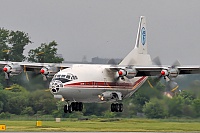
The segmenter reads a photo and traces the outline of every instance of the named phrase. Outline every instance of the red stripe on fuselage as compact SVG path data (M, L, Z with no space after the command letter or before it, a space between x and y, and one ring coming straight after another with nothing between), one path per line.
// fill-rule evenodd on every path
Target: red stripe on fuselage
M134 84L130 83L125 83L109 82L97 82L93 81L85 82L78 82L69 84L65 84L64 87L72 87L76 88L74 87L81 88L118 88L131 89L141 83L145 78L145 76L142 77L135 82Z

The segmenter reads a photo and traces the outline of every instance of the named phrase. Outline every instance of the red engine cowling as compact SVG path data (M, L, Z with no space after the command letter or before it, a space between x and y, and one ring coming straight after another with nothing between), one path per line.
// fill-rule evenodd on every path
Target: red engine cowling
M129 68L127 69L122 69L118 71L119 77L124 77L125 76L130 79L135 77L137 73L136 69L134 68Z
M20 65L16 64L8 64L4 66L3 71L8 74L13 75L17 75L21 73L23 69L22 68Z
M45 67L41 68L40 72L41 74L47 76L48 77L52 77L60 70L56 67L50 66Z

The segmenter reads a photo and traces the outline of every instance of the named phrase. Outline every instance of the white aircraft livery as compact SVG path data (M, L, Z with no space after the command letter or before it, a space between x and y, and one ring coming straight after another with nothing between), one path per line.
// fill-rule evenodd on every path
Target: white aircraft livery
M69 65L69 64L34 63L16 62L7 62L1 61L0 65L4 66L3 69L6 79L9 79L10 75L16 75L20 73L24 70L29 71L34 71L39 69L44 78L52 77L49 87L50 91L56 99L60 99L66 102L64 109L64 113L70 113L74 111L83 111L83 103L94 103L111 102L111 112L123 112L123 107L122 100L129 97L140 88L143 83L147 80L148 76L156 76L159 78L163 77L169 82L173 83L172 79L176 78L180 74L195 74L200 73L200 66L182 66L177 62L171 66L161 66L158 62L157 65L153 65L151 58L147 50L147 37L146 20L144 16L141 16L139 23L135 46L129 54L117 65L78 64Z

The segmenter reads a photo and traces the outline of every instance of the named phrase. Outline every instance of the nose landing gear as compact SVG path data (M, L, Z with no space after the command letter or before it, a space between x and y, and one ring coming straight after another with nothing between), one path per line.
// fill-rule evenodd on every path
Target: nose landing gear
M68 104L64 106L64 112L67 113L72 113L74 111L82 111L83 109L83 103L81 102L73 102L70 104Z
M123 104L121 103L112 103L111 106L111 112L123 112Z

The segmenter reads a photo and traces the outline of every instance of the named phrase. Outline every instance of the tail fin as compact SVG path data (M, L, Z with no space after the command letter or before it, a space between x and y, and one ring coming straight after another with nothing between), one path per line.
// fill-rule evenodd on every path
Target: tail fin
M136 41L135 48L136 48L140 49L137 51L141 54L147 54L147 40L146 35L147 37L146 26L146 19L143 15L142 17L141 15L138 29Z
M133 50L125 57L119 65L147 65L151 64L151 60L150 56L147 52L147 40L146 23L146 18L143 16L140 17L140 18L138 30L137 35L135 46Z

